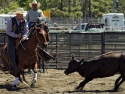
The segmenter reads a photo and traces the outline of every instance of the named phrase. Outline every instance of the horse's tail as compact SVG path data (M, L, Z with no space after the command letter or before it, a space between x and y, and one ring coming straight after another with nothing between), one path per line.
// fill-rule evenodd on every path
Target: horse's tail
M1 57L1 52L0 54L0 59Z
M2 54L7 46L7 44L5 44L2 48L0 54L0 59L1 57L1 52Z
M2 63L1 65L0 63L0 70L5 71L5 69L6 69L10 68L7 66L9 66L7 62L7 58L8 60L7 55L7 51L6 47L7 49L7 44L5 44L2 48L0 52L0 56Z
M3 71L7 71L7 70L2 63L1 65L0 63L0 70Z
M6 69L3 64L0 64L0 70L2 71L6 71ZM4 45L1 50L0 55L1 60L2 60L2 56L1 55L4 51L4 49L6 45Z
M3 70L2 64L0 64L0 70Z

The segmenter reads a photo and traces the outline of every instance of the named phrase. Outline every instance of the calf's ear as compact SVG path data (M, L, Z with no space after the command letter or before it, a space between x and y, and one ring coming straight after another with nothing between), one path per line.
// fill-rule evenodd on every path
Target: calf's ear
M73 54L71 59L74 60L74 56Z
M84 62L84 59L83 59L79 62Z
M82 65L84 64L84 59L83 59L79 62L81 66Z

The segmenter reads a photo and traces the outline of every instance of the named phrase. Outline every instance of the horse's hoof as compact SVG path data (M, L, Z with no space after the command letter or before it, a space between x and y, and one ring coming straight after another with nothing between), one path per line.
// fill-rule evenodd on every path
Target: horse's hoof
M45 73L45 71L41 69L39 69L40 74L41 73Z
M40 68L39 72L42 73L43 72Z
M79 90L78 86L77 88L76 86L75 90Z
M36 85L36 80L34 78L31 85L31 87L35 87Z
M31 87L35 87L36 85L32 83L31 86Z
M13 85L12 88L12 90L16 90L16 85Z
M28 69L27 74L31 74L32 72L33 71L29 70Z
M78 91L82 91L82 87L76 87L75 90Z
M28 86L27 82L23 81L24 84Z

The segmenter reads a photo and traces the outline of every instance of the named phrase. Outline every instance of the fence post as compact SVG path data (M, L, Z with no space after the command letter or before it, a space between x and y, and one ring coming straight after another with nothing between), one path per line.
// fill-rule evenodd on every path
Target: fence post
M57 34L59 33L56 33L56 55L57 53ZM56 70L57 68L57 57L56 59Z
M101 54L104 54L105 52L105 31L101 33Z
M4 46L6 43L6 34L5 32L4 39Z

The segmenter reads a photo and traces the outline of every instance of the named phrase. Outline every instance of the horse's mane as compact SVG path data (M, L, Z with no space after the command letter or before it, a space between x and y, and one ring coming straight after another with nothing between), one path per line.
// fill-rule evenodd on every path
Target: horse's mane
M45 30L46 33L50 32L49 31L48 26L45 24L37 24L35 21L31 26L29 32L29 37L31 37L31 36L35 31L36 30L42 29Z

